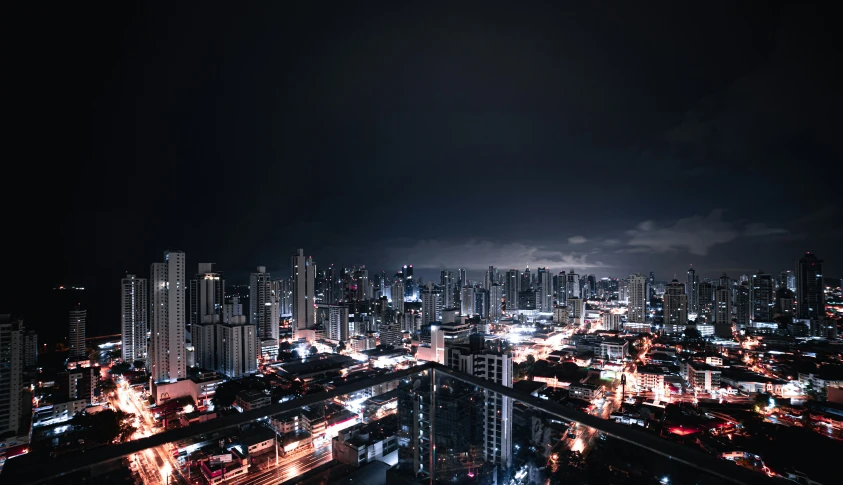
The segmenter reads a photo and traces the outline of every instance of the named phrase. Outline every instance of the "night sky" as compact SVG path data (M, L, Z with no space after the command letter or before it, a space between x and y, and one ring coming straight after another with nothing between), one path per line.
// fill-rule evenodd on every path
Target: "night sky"
M159 3L49 6L22 2L2 5L3 96L11 126L4 130L5 257L1 309L30 315L39 289L61 284L86 286L102 329L119 321L119 278L127 271L144 276L167 248L185 250L191 275L200 261L214 261L231 282L244 282L257 264L287 276L292 252L302 246L319 264L360 265L392 273L407 262L431 280L437 267L465 267L477 277L490 263L503 269L544 266L614 277L655 270L657 280L668 280L692 264L705 276L791 269L799 255L810 250L826 260L826 275L843 275L840 187L841 131L840 49L832 35L839 18L827 8L762 2L706 2L696 9L674 2L620 2L614 6L590 2L506 3L304 2Z

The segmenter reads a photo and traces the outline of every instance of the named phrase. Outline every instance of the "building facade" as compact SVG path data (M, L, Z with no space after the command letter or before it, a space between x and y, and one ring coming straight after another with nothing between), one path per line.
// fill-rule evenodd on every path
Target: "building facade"
M148 294L147 279L139 278L134 275L127 275L121 281L121 349L124 362L132 363L136 360L145 360L147 355L148 318L147 320L148 305L147 298Z
M151 330L149 346L151 380L155 382L173 382L186 376L186 324L185 253L178 251L166 251L164 257L164 261L151 264L149 311Z

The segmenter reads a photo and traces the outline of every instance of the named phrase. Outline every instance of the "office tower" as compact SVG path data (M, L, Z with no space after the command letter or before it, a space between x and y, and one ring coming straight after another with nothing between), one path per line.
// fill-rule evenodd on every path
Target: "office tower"
M121 279L121 341L122 357L124 362L131 363L137 360L144 360L147 356L147 343L148 321L147 317L148 305L147 299L148 295L147 278L138 278L131 274Z
M327 335L328 339L344 342L347 342L349 338L349 315L348 308L343 305L331 305L329 308L329 323L327 331Z
M194 350L194 365L207 371L215 371L218 369L217 340L217 322L211 318L207 318L205 322L197 324L191 326L192 345ZM228 319L229 322L234 320Z
M751 289L748 281L743 281L736 287L735 300L735 311L736 321L739 328L744 328L748 325L752 311Z
M687 270L687 278L685 286L685 292L688 304L687 307L689 312L695 313L699 313L699 299L698 292L699 278L696 274L696 272L692 267Z
M444 294L444 308L454 308L454 282L453 275L450 271L446 270L442 270L440 273L440 286L442 286Z
M404 265L402 269L402 273L405 281L404 286L404 301L416 301L415 283L412 265Z
M631 323L645 323L647 320L646 309L648 300L647 293L647 279L642 275L638 273L631 275L627 278L628 300L629 300L628 307L627 321Z
M395 280L392 285L392 289L391 293L392 299L391 303L393 308L397 313L402 314L404 313L404 294L405 296L404 285L405 281L402 275L399 273L395 278Z
M475 298L475 289L471 287L463 287L461 293L461 306L460 311L461 315L468 316L473 316L476 310L475 305L476 305Z
M687 295L684 293L687 287L674 278L666 287L664 298L664 328L666 333L680 333L684 331L687 324Z
M569 321L574 321L577 319L582 319L584 315L584 300L578 297L568 297L568 313Z
M38 360L38 334L34 331L26 331L23 336L24 354L24 361L23 363L24 367L33 367L37 366Z
M773 316L774 296L774 284L772 275L763 273L760 269L759 272L753 275L751 281L751 292L750 296L752 309L751 318L752 321L771 322Z
M776 290L776 298L775 313L782 315L787 315L793 318L796 314L796 299L794 293L784 286Z
M224 281L219 273L213 272L213 263L199 263L198 273L189 283L189 324L193 325L208 321L215 321L214 315L219 317L215 320L222 320L222 315L225 290Z
M186 322L185 253L178 251L167 251L164 255L164 262L152 263L150 273L150 307L149 316L151 324L151 336L149 342L149 350L151 378L154 382L174 381L186 377L186 351L185 344Z
M511 311L517 309L518 301L518 295L521 289L521 277L520 272L516 269L512 269L506 272L506 284L505 288L506 296L505 298L507 311Z
M819 259L812 253L805 253L807 254L798 260L796 271L796 303L799 318L814 320L821 320L825 318L825 306L823 276L823 260Z
M68 338L69 356L69 361L85 360L89 357L86 352L86 319L87 311L77 304L69 313L69 334Z
M502 305L501 301L504 297L504 286L494 283L490 286L489 295L490 304L489 313L489 322L499 322L502 316L501 305Z
M422 319L423 325L429 324L433 322L438 322L442 320L443 294L442 289L430 283L423 288L421 293L422 307Z
M294 339L300 338L299 332L315 325L314 300L314 284L316 269L311 257L305 257L302 249L298 249L296 254L292 258L291 264L293 281L293 299L292 318L294 326Z
M796 294L797 290L797 277L795 273L788 271L787 288L795 294Z
M469 285L467 278L466 271L465 269L458 269L458 280L459 278L458 284L460 288L464 287Z
M698 302L699 308L697 322L705 322L709 323L713 321L714 299L714 290L715 286L711 282L705 281L698 284Z
M581 295L580 290L579 275L575 273L573 269L566 275L566 296L568 299L572 297L579 298Z
M24 355L24 340L25 328L21 320L12 320L9 314L2 314L0 318L0 362L4 363L0 367L0 388L2 392L0 399L0 434L9 434L16 437L20 422L21 412L21 392Z
M217 354L218 364L217 371L222 373L233 379L257 373L258 339L257 331L255 325L247 323L244 316L233 317L231 324L215 324L216 330Z
M280 304L277 284L273 284L270 273L266 272L266 266L258 266L256 272L250 275L250 317L249 322L255 326L258 336L261 341L273 340L277 343L279 336ZM311 304L311 308L314 299L310 299Z
M586 283L589 289L587 294L587 298L595 298L597 291L597 279L595 274L591 274L586 277Z
M372 288L367 269L364 266L354 272L354 277L357 287L356 299L360 301L368 300L372 300Z

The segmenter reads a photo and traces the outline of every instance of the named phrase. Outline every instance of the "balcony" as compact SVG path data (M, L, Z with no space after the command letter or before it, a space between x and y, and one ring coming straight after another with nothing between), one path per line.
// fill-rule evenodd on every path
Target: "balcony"
M580 481L589 483L716 484L747 484L772 482L752 456L728 460L703 452L699 446L674 442L642 429L619 424L465 374L432 362L336 389L219 418L132 441L51 458L32 455L9 460L0 477L0 483L29 484L115 483L188 484L210 483L208 470L214 470L213 483L266 485L284 483L348 483L364 472L369 483L433 484L438 483L490 484L571 483ZM287 418L299 412L322 414L330 425L312 433L274 435L274 442L251 456L240 443L246 426L273 429L273 415ZM389 383L397 383L398 403L378 409L364 409L347 398L356 392ZM343 455L332 452L340 431L346 441L367 450L365 465L342 463ZM338 419L325 414L340 407L352 410L352 419ZM376 446L394 436L398 448ZM496 406L485 406L490 399L496 399Z

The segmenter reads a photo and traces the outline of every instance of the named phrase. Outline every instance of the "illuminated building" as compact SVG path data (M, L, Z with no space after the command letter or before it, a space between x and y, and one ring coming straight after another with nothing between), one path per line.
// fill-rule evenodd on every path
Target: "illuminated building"
M296 255L292 256L291 264L293 280L293 297L292 318L294 326L294 338L299 339L298 333L311 327L315 324L315 315L314 311L315 297L315 292L314 288L316 269L311 257L305 257L302 249L298 249Z
M489 292L489 318L490 322L496 322L500 321L502 315L501 306L501 301L504 296L503 286L497 283L493 283L490 287Z
M249 322L257 329L257 334L261 341L268 341L267 345L278 344L280 311L279 285L273 282L270 275L264 266L258 266L256 272L250 275L250 317Z
M222 373L233 379L253 374L257 371L258 337L255 325L246 323L245 316L233 317L231 324L216 324L216 331L218 362L217 371Z
M671 334L682 333L687 325L687 296L685 293L686 286L675 279L666 286L666 291L664 297L664 326L665 332Z
M476 310L475 305L475 289L471 287L464 287L461 291L462 296L461 299L461 309L460 313L466 316L470 316L474 315Z
M185 334L186 328L185 279L185 253L178 251L166 251L164 263L155 263L151 264L150 291L150 308L151 334L149 345L151 380L155 382L174 381L186 377L186 363Z
M823 260L818 259L813 253L805 253L807 254L798 260L796 272L796 301L797 311L799 318L815 320L820 320L825 318L825 303L823 279Z
M69 332L68 336L69 358L71 361L87 359L85 338L86 340L86 326L87 310L83 309L80 305L76 305L69 313Z
M647 279L642 275L637 273L633 275L630 275L627 281L628 301L629 299L628 308L627 321L633 323L643 323L647 321L646 308L648 299L647 294Z
M774 296L774 284L772 275L760 271L751 277L751 290L750 294L751 304L751 321L771 322L773 316Z
M207 315L222 315L223 306L223 300L225 292L225 284L219 273L213 272L213 263L200 263L197 276L189 281L189 313L188 324L193 325L201 323Z
M148 295L147 278L138 278L134 275L127 275L121 281L121 351L124 362L131 363L137 360L147 359L147 344L148 322L147 315L148 307L147 299Z
M506 274L505 289L506 295L505 299L507 312L518 308L518 295L521 289L521 277L520 272L516 269L510 269Z
M16 435L18 429L21 413L21 390L23 365L23 336L26 330L21 320L12 320L8 314L0 315L0 342L4 342L0 347L0 361L5 364L0 366L0 389L4 390L3 395L0 399L0 434L12 433Z
M441 288L430 283L423 288L421 293L422 307L422 321L426 324L443 320L442 319L442 313L444 298L443 292Z
M443 269L440 273L440 285L443 290L444 307L449 308L454 307L454 290L455 284L452 272Z
M695 313L699 313L699 296L698 292L699 278L692 266L687 273L687 280L685 284L685 293L687 300L687 311Z

